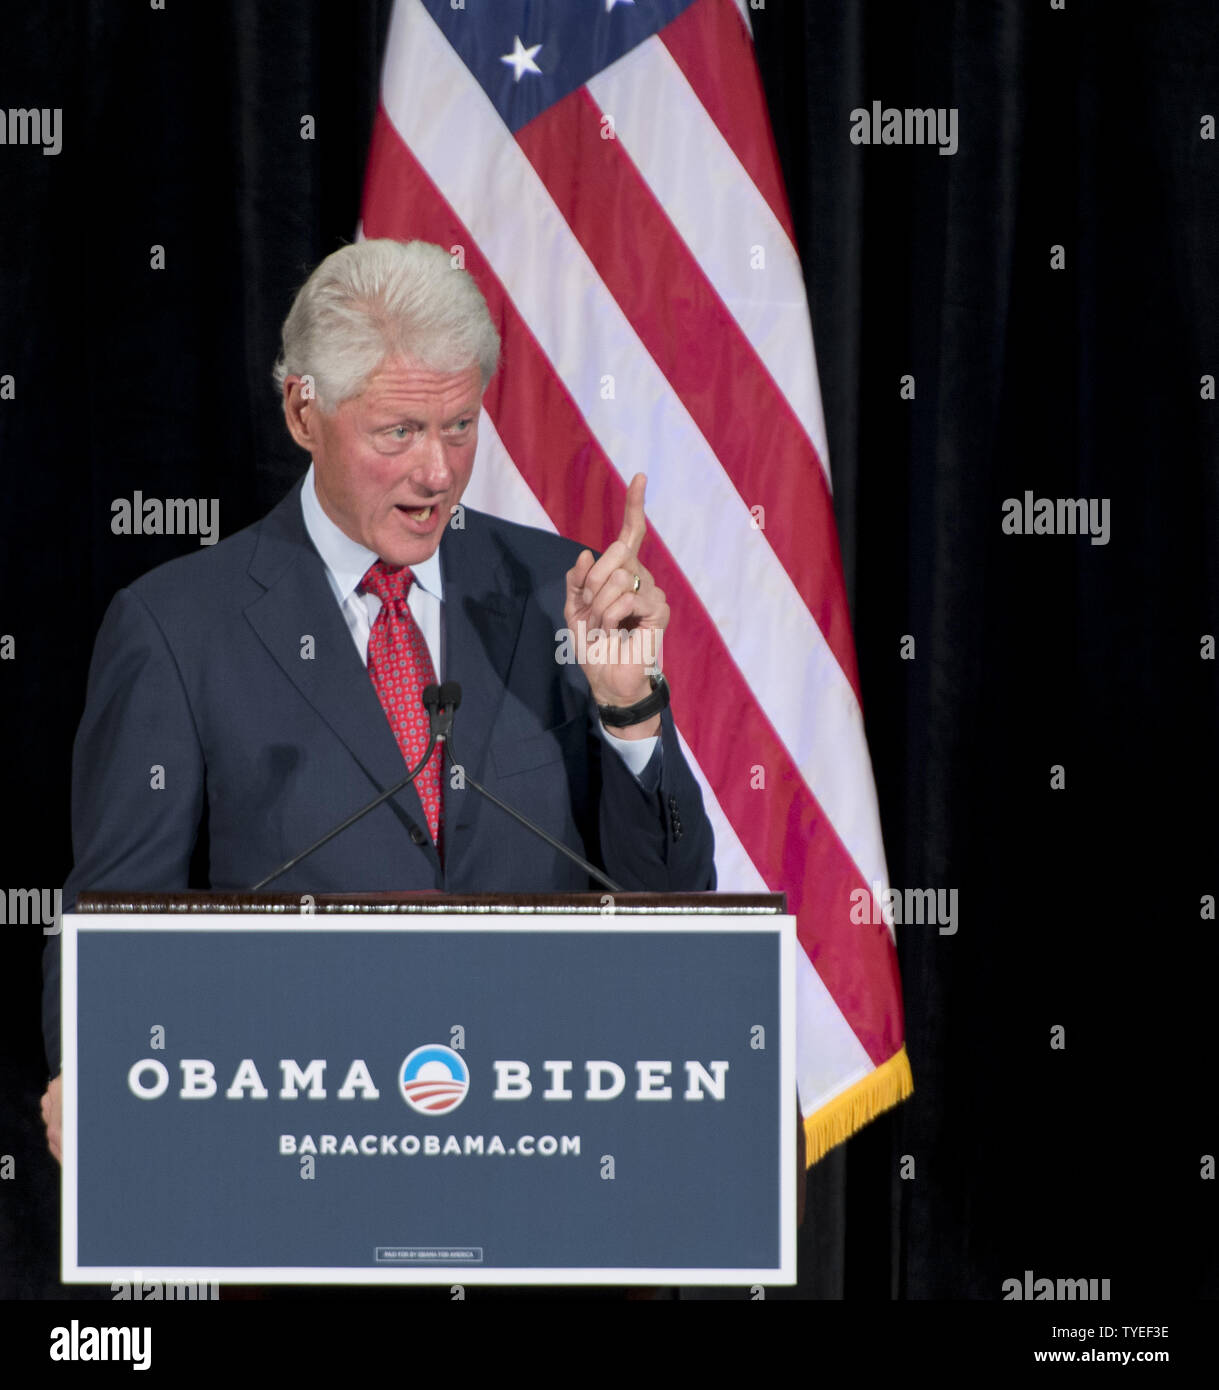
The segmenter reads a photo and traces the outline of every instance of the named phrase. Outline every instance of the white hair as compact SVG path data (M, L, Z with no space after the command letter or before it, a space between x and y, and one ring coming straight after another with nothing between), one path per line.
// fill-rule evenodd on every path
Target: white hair
M311 376L317 401L329 413L348 398L359 395L377 368L387 360L403 358L431 371L458 372L477 364L484 390L499 363L500 339L484 299L471 275L456 266L444 248L419 240L372 239L346 246L323 259L300 288L282 327L282 351L272 373L281 397L287 376Z

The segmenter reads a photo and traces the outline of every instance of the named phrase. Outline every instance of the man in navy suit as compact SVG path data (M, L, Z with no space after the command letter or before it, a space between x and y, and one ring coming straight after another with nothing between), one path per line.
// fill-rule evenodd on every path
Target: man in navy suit
M677 891L714 888L713 839L698 787L678 745L664 684L648 671L670 614L663 594L637 557L644 532L644 476L631 481L620 536L599 558L571 541L475 512L460 503L473 467L481 397L498 360L499 338L473 280L439 247L376 240L344 248L322 262L299 293L284 326L284 351L276 370L289 431L313 459L307 475L261 522L211 547L157 568L114 597L96 642L72 772L74 864L63 894L66 911L83 889L178 890L185 888L196 837L206 814L212 888L247 889L405 774L405 759L367 668L381 602L362 582L375 562L411 571L408 604L437 676L463 687L452 748L472 776L630 890ZM434 837L415 787L406 788L275 881L275 889L305 894L382 890L578 891L590 888L587 874L445 771L439 834ZM45 964L44 1029L52 1073L59 1070L59 940L51 937ZM556 641L556 633L623 633L611 661L566 662L563 651L606 656L606 645ZM59 1157L59 1076L42 1099L50 1146Z

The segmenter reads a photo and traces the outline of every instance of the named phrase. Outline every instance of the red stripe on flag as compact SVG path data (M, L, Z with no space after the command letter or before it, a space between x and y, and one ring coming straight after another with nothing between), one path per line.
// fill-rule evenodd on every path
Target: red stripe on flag
M797 416L619 142L602 138L602 113L586 88L579 88L519 130L516 138L602 279L713 450L747 508L765 507L763 538L768 542L813 616L861 705L859 682L830 491L814 447Z
M662 542L652 533L645 544L644 558L680 618L666 636L666 666L673 674L682 713L681 726L747 852L772 890L786 892L802 944L870 1059L878 1066L900 1048L904 1034L896 953L887 927L850 923L850 892L863 884L853 862L758 705L706 611ZM362 219L366 236L418 237L465 249L465 265L478 282L505 341L502 363L485 401L507 450L560 532L603 547L616 533L626 488L590 434L576 406L467 229L379 108L370 151ZM716 701L699 701L693 693L706 686L710 671L721 685ZM750 788L751 768L760 763L766 770L765 800Z
M795 234L751 37L733 0L698 0L659 32L659 36L794 246Z

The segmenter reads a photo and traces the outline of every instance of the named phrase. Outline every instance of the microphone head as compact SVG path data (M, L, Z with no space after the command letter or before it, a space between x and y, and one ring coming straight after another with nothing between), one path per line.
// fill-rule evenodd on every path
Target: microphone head
M430 714L434 714L441 701L441 689L436 683L429 683L422 692L422 702Z
M456 710L461 704L462 692L460 683L453 681L446 681L439 689L439 702L441 706L450 711Z

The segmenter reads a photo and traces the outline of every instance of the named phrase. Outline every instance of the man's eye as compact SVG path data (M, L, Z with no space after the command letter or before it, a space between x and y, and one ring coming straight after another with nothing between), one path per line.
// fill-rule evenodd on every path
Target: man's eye
M408 427L404 426L397 426L392 428L392 436L396 439L403 440L408 437L410 432Z

